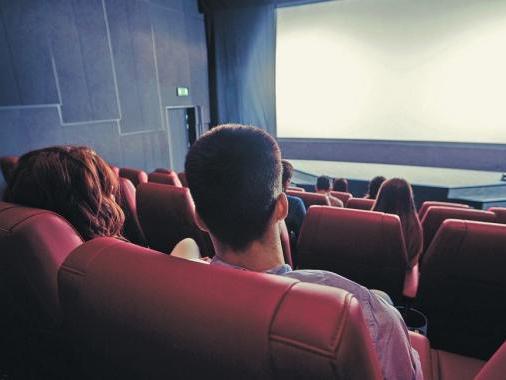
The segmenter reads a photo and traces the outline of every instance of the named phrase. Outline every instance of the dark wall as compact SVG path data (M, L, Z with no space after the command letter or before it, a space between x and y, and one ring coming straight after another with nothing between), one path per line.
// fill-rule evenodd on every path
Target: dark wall
M170 150L166 112L168 106L202 105L202 123L209 124L209 98L205 30L203 17L198 10L197 0L0 0L0 155L18 155L32 149L58 144L80 144L92 146L109 161L118 166L130 166L149 170L170 165ZM190 97L176 97L177 86L189 87Z

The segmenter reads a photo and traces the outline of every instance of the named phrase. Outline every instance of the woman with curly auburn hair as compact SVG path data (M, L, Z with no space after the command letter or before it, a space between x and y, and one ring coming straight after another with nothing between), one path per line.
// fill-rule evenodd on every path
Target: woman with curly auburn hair
M5 201L53 211L67 219L79 233L84 240L89 240L100 236L120 237L125 217L121 208L116 202L119 191L118 178L107 163L89 147L69 146L56 146L37 150L27 153L21 157L4 194Z

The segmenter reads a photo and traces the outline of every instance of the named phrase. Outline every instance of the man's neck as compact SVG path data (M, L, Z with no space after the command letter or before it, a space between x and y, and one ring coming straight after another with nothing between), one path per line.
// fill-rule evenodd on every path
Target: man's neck
M257 240L252 243L245 249L241 251L237 251L225 246L219 242L215 242L216 254L221 260L229 264L247 269L252 271L263 272L284 264L284 261L278 226L275 225L266 233L262 239Z

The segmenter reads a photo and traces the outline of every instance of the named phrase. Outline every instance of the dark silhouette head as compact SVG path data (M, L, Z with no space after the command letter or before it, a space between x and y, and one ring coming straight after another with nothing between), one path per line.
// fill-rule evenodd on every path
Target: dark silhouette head
M288 161L283 159L282 162L282 183L283 191L286 191L288 187L289 187L291 183L291 179L293 175L293 165L289 162Z
M368 192L365 197L369 199L376 199L377 194L382 184L386 179L385 177L381 176L375 176L369 183Z
M272 218L278 198L282 192L281 180L282 168L280 150L275 140L263 130L253 127L238 125L224 125L215 128L205 134L191 146L186 159L185 171L189 187L195 202L197 213L211 234L221 243L237 251L243 251L253 242L263 237Z
M319 191L330 191L331 187L331 181L330 177L326 176L319 176L317 179L316 186L316 190Z
M346 178L335 178L333 181L333 191L344 192L348 192L348 182Z

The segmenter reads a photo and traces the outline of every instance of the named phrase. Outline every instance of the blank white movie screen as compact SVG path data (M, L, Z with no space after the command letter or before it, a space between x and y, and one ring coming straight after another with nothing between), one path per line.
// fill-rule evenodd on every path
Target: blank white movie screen
M506 0L341 0L291 7L279 8L277 12L276 81L277 135L283 138L315 138L500 143L506 143Z

